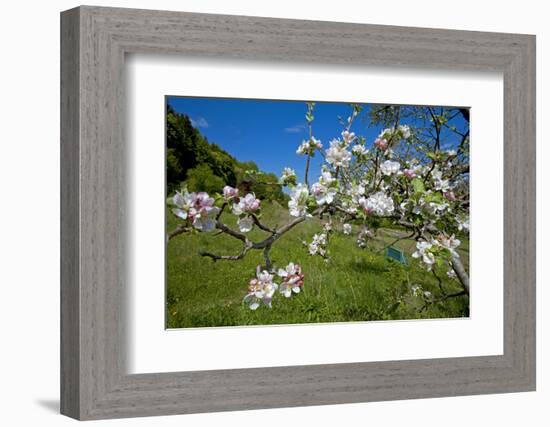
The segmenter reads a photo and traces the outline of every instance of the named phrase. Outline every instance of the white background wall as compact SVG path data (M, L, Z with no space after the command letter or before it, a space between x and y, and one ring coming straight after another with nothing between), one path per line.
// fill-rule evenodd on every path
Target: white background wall
M0 377L0 423L7 426L31 425L64 426L75 422L58 414L59 300L59 11L76 6L78 1L13 1L2 4L0 83L0 271L0 324L2 329L0 361L3 371ZM527 393L314 407L108 421L109 426L164 426L185 424L189 426L240 425L352 425L466 426L471 423L497 425L502 427L519 425L546 426L550 424L550 373L548 359L550 340L547 324L550 319L549 292L544 286L550 277L543 267L550 252L547 245L549 227L541 219L550 214L548 205L550 173L543 161L548 161L549 147L542 142L549 137L544 120L550 116L548 81L550 73L550 29L543 1L506 2L407 0L376 2L341 0L337 2L305 1L192 0L122 1L94 1L98 5L309 19L536 34L538 63L538 220L538 392Z

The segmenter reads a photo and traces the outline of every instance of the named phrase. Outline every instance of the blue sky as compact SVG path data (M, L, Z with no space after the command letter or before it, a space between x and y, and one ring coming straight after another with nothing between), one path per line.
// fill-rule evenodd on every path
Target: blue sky
M306 104L302 101L284 101L240 99L175 97L168 97L167 102L178 112L189 116L193 124L209 141L217 144L241 161L254 160L261 170L274 173L279 176L284 167L288 166L296 170L299 181L303 180L305 158L296 154L296 150L302 141L308 137L308 131L305 120ZM352 110L349 104L316 102L314 114L313 133L323 144L326 149L331 139L339 137L343 127L338 120L338 116L346 119ZM355 120L352 129L356 134L366 137L368 148L382 129L378 127L368 128L364 120ZM317 153L310 168L310 178L317 179L323 158ZM364 116L371 107L365 103L360 118Z

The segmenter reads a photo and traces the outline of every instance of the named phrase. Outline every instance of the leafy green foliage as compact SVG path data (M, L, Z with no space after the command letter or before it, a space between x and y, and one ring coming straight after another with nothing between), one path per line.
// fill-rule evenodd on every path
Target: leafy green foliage
M224 185L224 180L213 172L209 165L204 163L205 164L200 164L194 168L190 169L187 173L187 177L186 184L189 191L197 192L204 191L208 193L213 193L220 192Z

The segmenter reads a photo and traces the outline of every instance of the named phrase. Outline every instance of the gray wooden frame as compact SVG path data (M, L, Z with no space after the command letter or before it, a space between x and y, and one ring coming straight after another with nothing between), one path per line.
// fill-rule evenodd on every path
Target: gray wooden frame
M156 11L91 7L84 6L61 13L61 413L79 419L94 419L329 404L535 390L535 36L475 32ZM125 214L124 61L126 52L178 54L183 56L292 61L308 64L378 65L431 67L458 70L489 70L504 73L504 355L492 356L303 366L127 375L125 368L125 315L126 239Z

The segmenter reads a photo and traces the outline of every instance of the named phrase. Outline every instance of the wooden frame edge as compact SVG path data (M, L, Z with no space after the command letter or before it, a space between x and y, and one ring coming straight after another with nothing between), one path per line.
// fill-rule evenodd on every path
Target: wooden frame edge
M527 35L501 34L321 22L94 7L84 6L61 13L61 399L61 413L77 419L94 419L325 404L430 397L456 395L502 392L529 391L536 389L535 280L535 37ZM328 33L340 27L357 36L362 31L373 34L397 53L401 42L389 32L400 31L420 38L423 50L443 43L437 38L446 35L469 44L462 50L456 49L456 60L468 58L477 39L486 41L478 49L479 68L473 60L466 68L503 70L505 84L505 208L512 212L504 218L511 250L505 253L505 319L504 356L274 368L262 369L278 373L293 386L287 392L303 394L296 404L287 400L269 401L270 392L253 377L259 372L253 369L165 374L125 375L120 340L124 333L121 314L115 311L123 307L123 281L110 266L101 272L101 246L110 238L103 235L122 223L114 199L123 189L117 188L107 195L96 192L105 190L105 182L123 183L125 178L112 170L112 164L99 164L105 153L114 154L114 161L123 161L124 149L116 144L123 136L123 130L112 123L103 130L110 116L119 116L124 109L114 97L123 95L123 62L125 53L141 50L152 52L163 43L162 30L174 31L187 26L193 31L217 22L224 27L236 21L254 29L280 22L292 27L308 22L312 33ZM453 389L438 381L439 375L448 375L447 381L460 378L473 380ZM113 219L91 211L92 201L115 213ZM392 372L394 382L404 379L407 386L392 389L391 380L379 380ZM162 51L177 53L184 48L166 44ZM209 387L209 394L218 398L205 406L204 395ZM124 243L117 241L112 253L123 252ZM392 55L380 58L379 64L392 63ZM258 41L252 31L239 37ZM482 53L492 49L495 54L484 59ZM407 368L418 372L419 377L407 375ZM308 43L315 45L315 35L308 34ZM274 58L285 54L284 50L271 52ZM113 337L107 337L106 329L114 330ZM191 381L196 391L184 387ZM377 383L370 388L360 381ZM109 290L101 280L109 280ZM93 145L99 141L101 146L96 150ZM400 65L408 65L406 56ZM228 393L235 388L234 398ZM213 37L211 49L216 51Z

